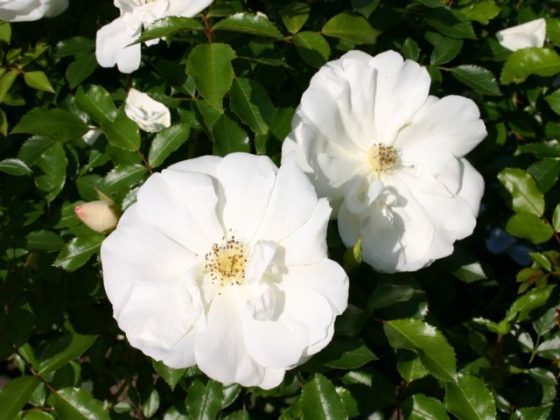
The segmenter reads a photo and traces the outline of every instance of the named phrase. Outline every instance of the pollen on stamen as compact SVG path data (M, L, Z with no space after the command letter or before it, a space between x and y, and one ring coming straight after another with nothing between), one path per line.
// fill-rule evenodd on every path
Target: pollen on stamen
M243 285L245 278L245 271L247 260L247 246L243 243L239 241L233 235L230 239L225 241L221 244L213 244L210 251L205 256L205 270L209 276L212 284L221 287L228 286Z
M368 153L368 164L371 170L377 174L378 176L389 173L398 163L398 157L396 149L392 146L379 143L371 147Z

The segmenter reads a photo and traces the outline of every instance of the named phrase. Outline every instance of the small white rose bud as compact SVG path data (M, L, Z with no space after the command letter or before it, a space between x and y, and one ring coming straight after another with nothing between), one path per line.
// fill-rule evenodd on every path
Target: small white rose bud
M157 132L171 125L171 118L169 109L161 103L152 99L149 95L132 88L129 92L126 100L125 109L126 115L138 125L143 130L147 132Z
M524 48L543 47L546 36L546 20L543 18L539 18L525 23L502 30L496 33L496 36L500 44L504 47L512 51L516 51Z
M117 213L111 205L105 201L101 200L83 203L75 207L75 213L79 219L91 229L98 232L105 232L111 230L116 227L118 221L118 217Z

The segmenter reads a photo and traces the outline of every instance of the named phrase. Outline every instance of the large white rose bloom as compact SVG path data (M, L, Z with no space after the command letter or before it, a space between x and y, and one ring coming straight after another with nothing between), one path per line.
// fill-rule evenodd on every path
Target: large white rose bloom
M278 170L268 157L237 153L223 158L208 156L182 162L150 177L138 192L137 202L127 209L114 232L103 242L101 253L105 289L114 309L114 315L131 344L174 369L196 365L210 377L221 382L272 388L282 381L285 371L301 363L326 346L332 337L335 317L346 309L348 294L348 279L342 268L327 257L326 231L331 209L326 199L318 199L312 185L295 161L288 161Z
M546 20L543 18L539 18L525 23L502 30L496 33L496 36L500 44L507 49L514 51L521 49L535 47L543 47L546 36Z
M392 51L385 52L374 57L358 51L351 51L338 60L328 63L313 77L294 118L292 132L284 144L283 153L284 159L295 151L303 169L310 174L320 196L328 197L337 211L339 231L345 244L350 247L362 239L362 258L379 271L389 272L418 270L439 258L452 254L454 241L470 235L474 228L484 185L482 177L463 157L477 145L487 134L475 102L460 96L448 96L441 99L429 95L430 78L426 69Z
M67 9L68 5L68 0L0 0L0 20L11 22L34 21L38 20L44 17L53 17L59 15Z
M98 63L103 67L112 67L116 64L122 73L131 73L139 68L141 59L141 47L140 43L132 45L141 34L143 28L157 20L168 16L192 17L211 4L213 0L114 0L114 5L120 9L120 17L103 27L97 32L96 45L96 55ZM157 39L146 43L149 45L157 43Z

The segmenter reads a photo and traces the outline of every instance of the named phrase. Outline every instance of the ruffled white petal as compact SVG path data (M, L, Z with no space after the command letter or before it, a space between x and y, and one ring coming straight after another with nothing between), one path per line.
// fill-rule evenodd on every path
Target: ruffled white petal
M141 59L141 48L140 44L136 44L132 45L140 33L140 27L135 31L131 31L124 18L120 17L98 30L96 38L96 57L100 66L105 67L112 67L116 64L122 73L130 73L139 68Z
M166 15L169 16L175 16L190 17L194 16L207 7L214 1L212 0L191 0L187 1L183 0L169 0L169 4Z
M169 109L163 104L153 99L148 95L133 88L129 90L125 104L125 112L128 117L136 123L143 130L147 132L157 132L171 125L171 117Z
M546 20L543 18L539 18L525 23L502 30L496 33L496 37L501 45L506 48L513 51L525 48L538 47L543 47L546 36Z

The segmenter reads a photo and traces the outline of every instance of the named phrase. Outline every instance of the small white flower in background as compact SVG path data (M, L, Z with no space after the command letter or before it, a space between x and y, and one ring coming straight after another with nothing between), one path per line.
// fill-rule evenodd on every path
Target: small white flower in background
M129 90L125 105L125 114L132 120L143 130L147 132L158 132L165 128L170 127L171 123L171 117L169 109L163 104L153 99L147 94L133 88Z
M525 48L538 47L543 47L546 36L546 21L544 18L541 18L519 25L502 30L496 33L496 36L500 44L507 49L514 51Z
M441 99L429 95L430 78L426 69L392 51L385 52L374 57L358 51L352 51L325 66L313 77L294 118L292 132L284 144L283 160L295 152L303 169L310 174L320 196L328 197L337 211L339 232L345 244L350 248L362 238L362 259L377 269L386 272L417 270L452 253L454 241L470 235L474 228L484 185L482 177L463 157L487 135L477 107L472 100L459 96L448 96Z
M114 4L120 11L120 17L103 27L97 32L96 43L96 55L98 63L103 67L112 67L116 64L122 73L131 73L139 68L141 59L141 47L140 43L132 45L142 33L142 29L159 19L170 16L191 17L195 15L211 4L213 0L114 0ZM154 40L147 43L147 45L156 44L158 40Z
M103 200L99 200L95 201L89 202L75 206L75 213L79 219L91 229L97 232L105 232L113 229L116 227L118 220L118 215L111 203Z
M68 5L68 0L0 0L0 20L11 22L36 21L44 17L53 17L59 15L67 9Z
M272 388L281 382L286 371L302 363L327 345L332 338L335 318L346 309L348 294L348 278L342 268L327 257L326 231L331 209L326 199L318 199L310 181L294 161L287 161L279 170L268 157L237 153L222 158L210 156L184 161L150 177L138 191L137 202L125 211L116 229L102 244L101 255L105 289L113 306L115 318L131 344L174 369L196 365L210 377L223 383Z

